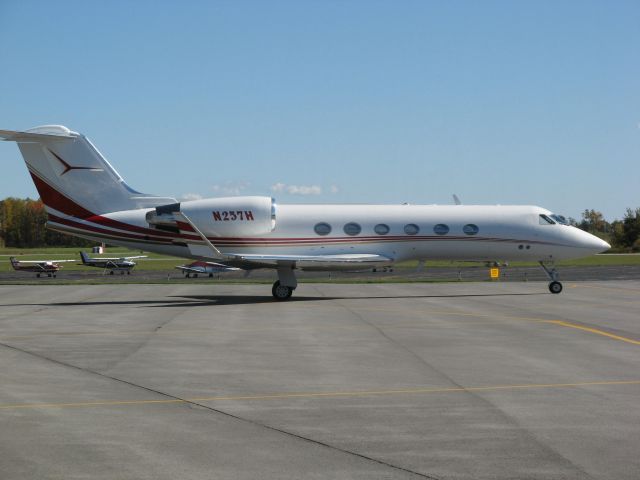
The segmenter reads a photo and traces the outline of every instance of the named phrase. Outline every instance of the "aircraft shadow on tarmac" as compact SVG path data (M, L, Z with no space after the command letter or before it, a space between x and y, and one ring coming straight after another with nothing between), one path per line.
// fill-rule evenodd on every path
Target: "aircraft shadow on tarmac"
M312 301L343 300L373 300L377 299L384 300L422 298L469 298L550 295L545 292L537 292L533 293L509 293L475 294L427 295L381 296L295 296L284 302L276 301L270 296L222 295L178 295L169 297L165 300L127 300L123 301L113 300L66 302L7 304L2 306L21 306L78 307L109 305L126 305L155 308L174 307L188 307L234 305L265 304L287 304Z

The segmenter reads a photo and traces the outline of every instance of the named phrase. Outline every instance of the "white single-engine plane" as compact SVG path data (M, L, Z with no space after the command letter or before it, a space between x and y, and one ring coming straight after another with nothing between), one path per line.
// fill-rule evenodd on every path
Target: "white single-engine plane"
M132 260L147 257L146 255L125 257L117 257L113 258L101 257L92 258L82 250L80 253L82 265L87 266L101 268L105 271L109 270L110 274L113 275L115 271L119 271L121 275L125 273L130 274L132 269L138 264Z
M56 277L58 271L63 267L59 263L72 262L75 260L64 259L66 260L19 260L14 257L10 257L10 262L14 271L19 271L36 273L36 277L40 278L42 274L51 277Z
M200 275L208 275L209 278L213 278L214 274L218 274L241 270L241 269L214 262L204 261L196 261L186 265L175 266L175 268L182 271L187 279L192 276L196 278Z
M473 261L538 261L547 274L551 293L560 293L562 289L554 261L582 257L608 250L610 245L595 236L569 225L563 217L543 208L535 206L449 205L277 205L272 197L242 196L183 201L141 193L131 188L85 136L63 126L49 125L22 131L0 130L0 138L17 143L48 214L47 228L95 241L186 258L215 262L247 270L262 268L276 269L278 277L271 290L277 300L288 300L297 286L295 270L355 270L390 267L399 261L442 259Z

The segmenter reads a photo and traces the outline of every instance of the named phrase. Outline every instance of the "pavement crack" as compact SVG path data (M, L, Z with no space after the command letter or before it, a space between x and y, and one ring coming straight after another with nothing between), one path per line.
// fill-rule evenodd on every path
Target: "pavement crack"
M63 367L69 368L144 390L179 402L189 407L198 407L225 416L229 418L262 428L338 452L382 465L392 469L430 480L440 480L439 478L384 461L367 455L326 443L315 439L264 423L227 412L196 401L191 400L178 396L103 373L68 363L5 343L0 343L0 346L47 361Z

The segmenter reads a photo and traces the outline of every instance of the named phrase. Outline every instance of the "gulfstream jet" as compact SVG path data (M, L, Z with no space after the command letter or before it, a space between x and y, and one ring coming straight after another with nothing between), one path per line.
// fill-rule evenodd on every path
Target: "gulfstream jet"
M537 261L549 276L549 291L560 294L562 288L554 262L558 260L583 257L610 249L609 243L567 224L565 217L536 206L448 205L278 205L272 197L248 196L213 198L179 202L173 198L145 194L132 189L86 137L63 126L49 125L22 131L0 130L0 138L17 143L48 214L47 228L95 241L164 254L218 263L247 270L265 268L277 270L278 280L273 284L272 293L277 300L288 300L297 286L296 270L356 270L391 267L396 263L408 260Z

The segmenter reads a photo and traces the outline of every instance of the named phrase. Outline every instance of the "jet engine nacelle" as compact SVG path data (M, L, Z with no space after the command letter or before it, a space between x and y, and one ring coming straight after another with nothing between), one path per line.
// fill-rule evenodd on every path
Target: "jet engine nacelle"
M205 236L232 237L261 236L269 233L275 228L276 214L276 203L272 197L245 196L243 197L230 197L195 200L160 206L147 213L146 219L149 224L161 230L171 230L176 229L187 230L191 228L185 220L192 222Z

